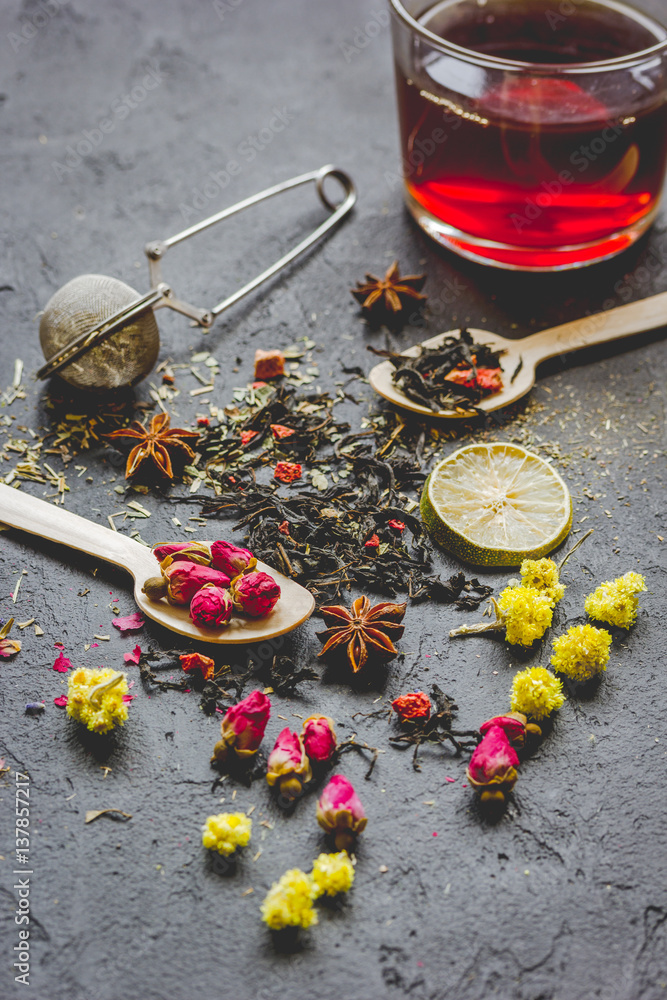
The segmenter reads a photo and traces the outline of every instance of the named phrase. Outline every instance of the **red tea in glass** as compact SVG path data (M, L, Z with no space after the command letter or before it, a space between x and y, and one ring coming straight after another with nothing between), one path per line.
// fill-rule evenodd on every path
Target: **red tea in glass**
M611 0L444 0L438 3L392 1L399 111L407 205L421 226L440 242L465 256L497 266L529 270L549 270L580 266L613 256L634 242L654 220L664 180L667 157L667 31L650 18Z

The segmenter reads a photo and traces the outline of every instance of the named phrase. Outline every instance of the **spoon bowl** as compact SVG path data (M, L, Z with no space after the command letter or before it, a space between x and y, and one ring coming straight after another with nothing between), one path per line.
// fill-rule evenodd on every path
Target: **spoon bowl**
M667 323L667 292L539 332L519 340L510 340L491 332L470 328L469 332L477 343L489 345L493 350L503 352L500 361L503 372L503 390L480 401L476 408L489 412L505 407L526 395L534 385L537 365L555 356L661 327ZM458 419L475 415L475 411L465 409L464 403L458 410L433 410L409 399L392 380L393 364L389 361L383 361L374 367L369 374L369 382L376 392L395 405L425 416ZM458 329L440 334L404 351L405 356L417 357L422 347L436 348L441 346L446 337L459 334Z
M315 600L308 590L261 562L257 562L257 570L270 573L281 587L281 596L272 612L265 617L254 619L233 619L227 627L219 631L201 629L192 622L187 605L171 605L164 599L157 602L149 600L141 589L146 579L159 574L158 564L150 549L126 536L3 484L0 488L0 522L23 531L66 545L75 550L103 559L129 572L134 579L134 599L140 610L148 617L174 632L202 642L225 644L245 644L263 641L290 632L311 616L315 606Z

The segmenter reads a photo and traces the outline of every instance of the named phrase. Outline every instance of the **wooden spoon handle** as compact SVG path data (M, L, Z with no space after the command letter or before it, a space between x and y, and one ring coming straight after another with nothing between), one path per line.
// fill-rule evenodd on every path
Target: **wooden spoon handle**
M521 352L525 359L535 364L560 354L658 328L667 324L667 292L660 294L597 314L585 317L532 335L521 341Z
M65 545L93 556L101 558L133 573L133 566L137 567L137 550L144 550L143 546L126 536L90 521L71 512L24 493L20 490L0 483L0 522Z

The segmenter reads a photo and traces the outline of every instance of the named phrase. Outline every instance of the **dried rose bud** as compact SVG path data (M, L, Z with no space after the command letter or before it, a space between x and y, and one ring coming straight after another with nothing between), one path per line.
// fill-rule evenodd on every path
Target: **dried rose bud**
M200 670L204 679L208 680L213 678L215 669L215 663L213 659L195 652L190 654L184 654L179 656L182 668L187 673Z
M232 579L238 575L255 568L257 560L249 550L234 545L224 540L219 540L212 543L210 548L213 567L227 575Z
M281 795L291 800L295 799L302 793L303 787L312 777L310 763L300 736L286 727L281 731L269 756L267 764L267 782L271 788L276 786Z
M305 749L308 756L311 760L320 763L328 762L332 757L336 749L337 743L333 720L325 715L314 715L304 720L302 728L302 736Z
M503 729L511 744L516 747L523 747L527 734L541 735L541 729L536 725L528 722L526 716L518 712L509 712L502 716L498 716L484 722L480 727L480 731L483 737L492 728L496 726Z
M232 597L235 607L250 617L263 617L272 611L280 597L281 591L279 584L269 574L262 572L252 572L244 576L239 576L232 582L231 591Z
M351 783L343 775L334 775L323 791L317 806L317 822L327 832L333 834L337 850L349 849L354 842L355 836L367 826L367 819L360 801Z
M256 690L241 701L229 708L222 719L221 728L221 740L215 744L212 760L224 761L231 750L241 758L250 756L256 753L262 740L270 714L270 701L261 691Z
M210 567L186 561L176 561L162 570L167 583L167 596L171 603L189 605L193 597L205 584L210 583L223 589L228 587L231 579L225 574Z
M395 699L392 703L392 707L402 721L417 720L427 720L430 716L432 705L429 697L423 692L415 692L406 694Z
M508 738L504 729L499 726L492 726L474 751L467 769L467 776L470 783L474 788L481 791L481 802L503 802L506 794L510 792L518 777L516 767L519 763L519 759Z
M152 551L159 563L168 557L172 557L172 560L185 559L192 559L192 561L201 562L205 564L210 564L210 554L208 548L200 542L185 542L183 543L169 543L159 544L153 547Z
M190 604L190 617L196 626L201 628L218 629L225 627L230 621L233 611L233 603L230 595L227 590L212 584L205 584L193 597Z

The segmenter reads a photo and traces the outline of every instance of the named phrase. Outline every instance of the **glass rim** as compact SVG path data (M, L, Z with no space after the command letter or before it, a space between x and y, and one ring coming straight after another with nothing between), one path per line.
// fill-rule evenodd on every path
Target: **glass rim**
M667 51L667 28L650 15L618 0L591 0L601 7L607 7L638 20L643 20L659 32L663 33L664 37L654 45L636 52L614 58L589 62L571 63L535 63L483 54L456 44L437 35L421 24L406 10L401 0L389 0L392 13L416 34L443 52L453 55L463 61L490 68L529 72L534 75L577 74L610 71L634 67L657 55Z

